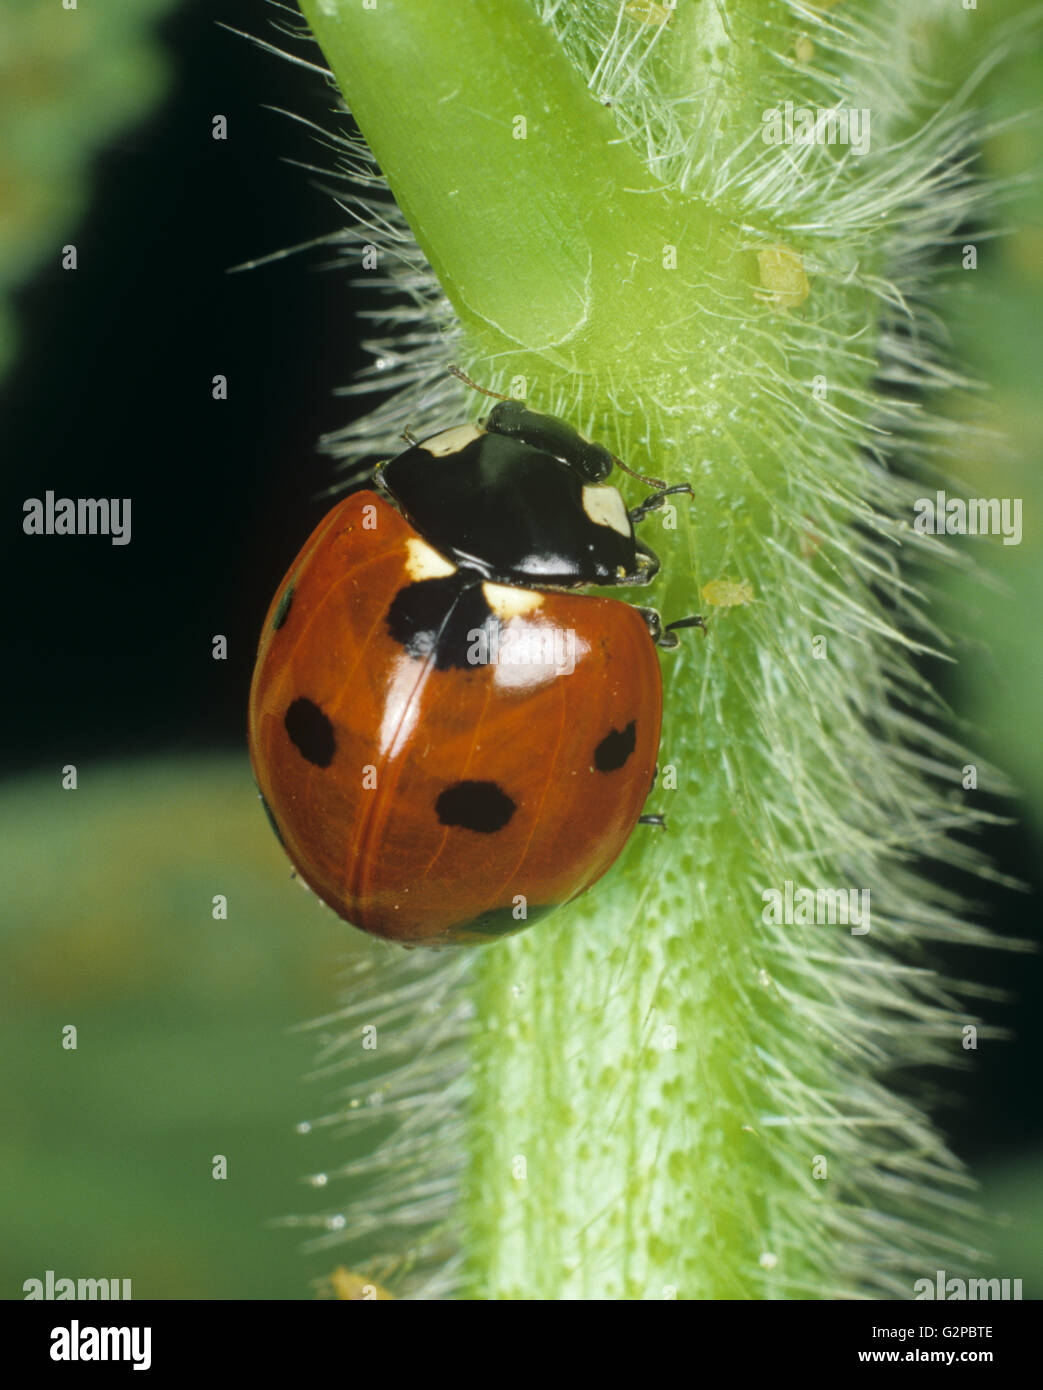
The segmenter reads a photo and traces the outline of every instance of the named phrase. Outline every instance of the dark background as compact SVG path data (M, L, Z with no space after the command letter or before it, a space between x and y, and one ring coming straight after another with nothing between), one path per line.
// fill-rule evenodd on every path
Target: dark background
M334 96L319 77L261 50L216 24L212 5L187 4L162 27L175 75L170 95L155 116L118 138L98 161L90 213L62 238L78 246L79 269L65 273L54 263L19 293L22 351L0 394L6 614L5 776L74 761L220 748L244 750L246 698L257 634L271 594L297 549L328 504L319 496L333 481L333 464L317 448L319 435L346 423L360 404L333 396L363 362L357 313L368 303L345 269L323 270L330 248L317 247L245 273L227 273L236 264L333 232L344 218L313 176L282 161L329 162L301 126L264 107L276 105L331 127ZM976 1167L1038 1147L1043 1134L1038 1082L1043 1050L1036 1021L1043 998L1040 958L950 950L940 956L955 976L1019 989L1013 1008L986 1005L986 1012L1016 1032L1016 1042L982 1046L965 1076L945 1075L939 1113L960 1155ZM26 537L22 531L23 501L51 489L57 496L132 497L132 542L120 547L101 537ZM1030 830L1015 824L990 831L986 847L1000 870L1039 888L1039 847ZM1013 937L1036 934L1036 896L978 883L972 892L987 898L985 916ZM225 22L275 39L256 0L222 0ZM217 632L228 636L228 661L213 661L210 642ZM211 399L213 374L229 378L228 401ZM228 140L210 138L214 113L228 116ZM948 675L942 667L931 675L946 693Z
M93 200L86 220L68 230L80 256L77 271L47 270L18 297L23 349L0 397L5 445L6 592L15 599L8 639L13 702L8 768L54 761L74 744L82 757L243 742L246 692L260 624L277 581L325 507L316 497L332 480L332 463L317 451L318 435L347 419L354 403L338 403L331 394L361 363L354 316L363 299L344 272L318 269L334 255L323 246L238 274L228 268L336 230L344 220L315 177L284 161L331 162L302 127L262 105L280 107L330 125L334 97L322 80L217 25L213 7L196 3L182 9L161 27L175 69L173 89L157 115L119 137L97 162ZM56 496L132 497L132 542L120 547L96 537L26 537L22 532L22 503L50 488ZM267 24L267 6L229 0L218 7L224 23L279 41ZM228 662L211 660L211 636L229 637ZM229 378L228 400L213 401L211 379L218 372ZM211 139L212 116L228 116L228 140Z

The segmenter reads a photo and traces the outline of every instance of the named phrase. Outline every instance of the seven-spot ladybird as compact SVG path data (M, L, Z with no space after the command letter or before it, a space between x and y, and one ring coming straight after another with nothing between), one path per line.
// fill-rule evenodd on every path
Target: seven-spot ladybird
M374 490L357 491L335 506L308 540L277 591L264 625L250 696L249 731L254 770L272 824L302 878L337 913L366 932L407 943L479 943L515 933L586 890L607 871L628 841L653 781L663 709L657 647L677 645L654 611L572 590L594 585L645 585L658 572L658 559L635 537L634 524L673 490L664 485L631 513L607 478L618 459L562 422L502 397L483 422L445 429L377 467Z

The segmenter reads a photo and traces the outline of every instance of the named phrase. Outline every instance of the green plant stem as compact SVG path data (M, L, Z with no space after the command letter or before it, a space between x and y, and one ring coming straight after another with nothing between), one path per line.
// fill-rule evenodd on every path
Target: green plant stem
M306 0L302 7L407 220L462 321L486 360L513 353L515 366L535 354L573 373L647 354L644 341L661 337L663 318L662 248L679 244L711 282L730 256L717 219L689 199L682 205L657 186L631 149L620 141L611 114L590 92L526 0L498 0L493 13L479 5L434 5L428 0L384 0L372 11L335 0Z

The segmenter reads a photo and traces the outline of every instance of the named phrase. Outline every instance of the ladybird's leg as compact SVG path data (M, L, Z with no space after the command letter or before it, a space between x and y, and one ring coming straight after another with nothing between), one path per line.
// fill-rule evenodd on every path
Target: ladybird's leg
M655 645L660 647L663 637L663 627L661 618L657 610L646 607L637 607L636 610L642 618ZM679 645L678 640L674 639L673 646Z
M644 607L637 607L637 611L644 620L653 641L657 647L663 650L675 650L680 644L673 630L684 628L699 628L705 631L705 621L701 616L697 615L674 621L664 626L657 610Z
M660 813L646 813L638 816L638 824L667 829L666 816ZM658 777L658 763L656 763L648 793L650 797L654 790Z
M649 608L639 608L638 611L645 621L651 637L657 646L663 649L673 649L679 646L679 641L672 633L672 629L682 627L700 627L706 629L702 618L698 616L680 620L663 627L660 616L656 610ZM638 817L638 824L665 829L667 825L665 815L658 813L646 813ZM649 794L654 790L658 776L658 762L654 769Z
M694 496L693 487L687 483L668 486L664 485L644 500L628 513L632 524L637 524L653 511L664 505L665 499L669 496L684 493Z

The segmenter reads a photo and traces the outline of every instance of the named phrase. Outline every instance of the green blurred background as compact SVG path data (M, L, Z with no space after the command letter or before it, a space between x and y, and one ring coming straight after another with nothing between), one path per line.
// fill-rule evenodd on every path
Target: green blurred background
M244 748L243 712L257 630L280 573L320 513L331 472L314 441L350 416L330 395L361 362L357 314L376 302L343 274L315 273L332 255L321 249L243 275L226 274L235 264L336 230L340 215L311 177L279 159L331 162L266 103L329 125L332 101L319 80L252 47L214 21L274 37L257 1L95 0L74 13L26 0L0 0L0 352L8 660L0 845L5 885L2 936L0 1294L15 1299L32 1276L132 1277L135 1298L313 1298L336 1252L301 1253L302 1234L275 1221L322 1205L301 1179L347 1157L333 1132L297 1133L298 1122L330 1109L331 1084L305 1081L316 1039L292 1028L331 1010L338 967L355 953L386 949L352 933L297 887L259 809ZM940 308L959 352L986 389L951 393L945 410L969 427L955 468L970 494L1024 498L1022 546L968 543L999 587L960 575L941 598L968 644L960 667L926 666L965 725L965 739L1015 776L1025 795L1017 809L981 788L982 805L1022 822L990 831L987 844L1003 873L1038 885L1043 817L1038 621L1043 575L1039 354L1043 308L1043 129L1037 116L987 139L982 163L994 176L1022 179L997 218L1012 234L979 244L979 269L948 276ZM1015 1004L985 1006L1016 1038L983 1045L966 1076L934 1078L938 1113L998 1218L997 1272L1024 1279L1026 1296L1043 1294L1043 1120L1039 1102L1041 971L1036 957L950 951L941 960L957 976L1018 991ZM21 535L22 502L51 488L60 495L133 497L133 543ZM1043 57L1021 50L988 83L996 115L1017 117L1038 101ZM1008 936L1036 934L1036 897L987 884L987 916ZM972 426L1000 428L1007 442L984 448ZM213 373L229 375L229 401L210 400ZM60 270L60 247L76 243L80 269ZM210 139L212 115L228 116L229 140ZM215 633L229 638L227 662L210 657ZM78 790L62 790L62 767L77 765ZM228 1157L228 1180L212 1180L213 1155ZM227 920L212 918L213 895L228 897ZM67 1024L79 1029L75 1052L60 1045Z

